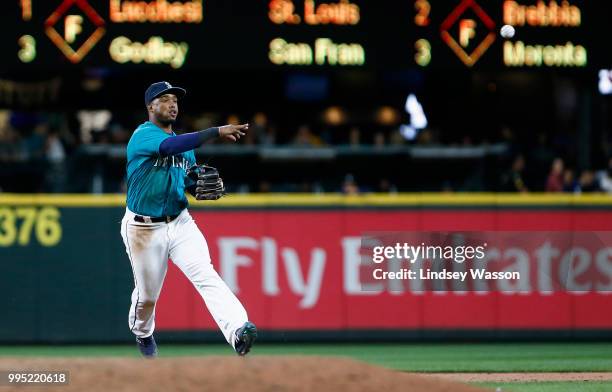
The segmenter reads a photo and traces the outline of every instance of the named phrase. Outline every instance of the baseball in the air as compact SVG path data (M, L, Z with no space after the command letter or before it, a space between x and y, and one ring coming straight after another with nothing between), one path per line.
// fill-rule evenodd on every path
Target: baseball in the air
M504 38L512 38L515 34L515 29L513 26L509 25L503 25L500 31L501 36Z

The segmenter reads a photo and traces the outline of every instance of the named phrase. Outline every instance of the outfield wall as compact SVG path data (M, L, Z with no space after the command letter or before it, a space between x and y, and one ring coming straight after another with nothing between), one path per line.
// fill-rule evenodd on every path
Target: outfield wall
M465 337L493 339L517 336L538 338L591 336L612 339L612 300L607 258L601 263L603 280L584 291L551 293L540 290L535 279L528 292L414 292L408 286L404 292L393 292L384 285L371 292L362 292L357 284L361 233L375 231L567 231L572 232L612 231L612 198L605 195L499 195L487 194L443 195L411 194L388 196L291 195L233 196L211 203L193 203L192 214L207 239L215 267L247 307L250 317L270 339L318 338L323 339L404 338L408 339ZM130 340L127 315L133 282L130 265L118 230L125 207L124 196L57 196L0 194L0 285L2 289L0 341L7 343L48 342L101 342ZM171 262L157 310L157 331L170 340L221 336L196 292Z

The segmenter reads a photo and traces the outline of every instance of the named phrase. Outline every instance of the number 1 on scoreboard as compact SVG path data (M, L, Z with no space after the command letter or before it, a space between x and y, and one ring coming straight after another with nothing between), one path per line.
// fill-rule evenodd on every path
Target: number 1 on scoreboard
M22 20L25 21L30 21L32 16L32 7L31 0L20 0L20 4L22 11Z

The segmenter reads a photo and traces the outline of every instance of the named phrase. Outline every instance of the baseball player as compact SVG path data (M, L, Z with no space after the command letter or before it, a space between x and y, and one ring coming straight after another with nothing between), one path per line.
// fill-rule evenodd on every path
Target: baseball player
M167 270L168 258L172 260L192 283L204 300L206 305L228 342L240 356L248 353L257 335L256 325L248 321L247 313L242 305L213 268L206 240L186 208L188 204L185 192L189 192L199 200L216 200L224 195L223 183L216 169L205 165L197 166L193 150L208 140L222 138L235 142L245 135L248 125L228 125L177 136L173 131L172 126L178 115L178 100L186 94L185 90L165 82L157 82L149 86L145 93L145 102L149 120L140 125L133 134L127 146L127 206L121 227L121 233L132 268L135 287L132 294L129 315L129 328L136 336L136 341L142 355L149 358L157 357L157 346L153 336L155 325L155 308Z

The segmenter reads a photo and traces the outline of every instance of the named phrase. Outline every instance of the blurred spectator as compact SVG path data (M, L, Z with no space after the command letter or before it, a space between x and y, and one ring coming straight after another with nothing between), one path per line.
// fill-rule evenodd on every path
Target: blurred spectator
M353 147L359 147L361 143L361 132L359 128L357 127L352 127L349 132L349 137L348 144Z
M25 158L20 147L20 135L15 128L13 128L10 122L11 112L7 111L0 111L0 161L5 162L13 162L25 159Z
M297 134L294 139L292 145L300 147L319 147L323 145L322 141L318 136L314 135L308 125L303 125L298 128Z
M299 183L297 188L297 192L302 193L312 193L313 191L313 184L307 181L302 181L304 182Z
M604 191L608 193L612 193L612 157L611 157L608 162L608 166L606 170L603 170L598 173L599 183L599 187L600 187L602 191Z
M406 139L403 137L399 131L400 130L395 130L397 131L393 131L390 136L390 144L395 145L403 145Z
M66 172L65 163L66 153L62 142L56 130L50 130L45 143L45 153L49 168L46 176L47 188L48 191L55 193L63 191L66 180Z
M346 110L344 108L337 106L330 106L322 114L322 127L320 130L319 136L323 143L329 145L343 142L342 136L346 131L345 125L348 117Z
M502 142L507 142L505 143L513 144L515 141L515 135L512 129L504 124L501 129L500 134L500 138Z
M382 193L396 193L398 192L397 187L393 184L388 180L388 179L384 178L379 181L378 186L377 192Z
M562 158L555 158L552 163L550 172L547 179L546 184L546 192L562 192L564 187L563 178L563 174L564 166Z
M525 159L521 154L515 157L510 170L502 176L502 191L509 192L528 192L528 190L523 179L523 173L525 166Z
M449 181L444 181L441 191L443 193L452 193L454 192L454 188L451 182Z
M375 147L379 148L383 148L385 145L385 137L384 133L379 131L374 134L374 138L373 143Z
M48 129L48 125L44 122L36 125L33 132L24 140L24 146L27 158L37 160L43 159L45 152L45 142L47 137Z
M580 191L586 193L593 192L597 192L601 191L595 177L593 171L589 170L585 170L581 173L579 181Z
M265 181L260 181L258 185L258 192L263 193L267 193L271 192L271 186L270 182L263 180Z
M262 142L265 138L268 125L268 119L266 114L262 112L257 112L253 117L249 125L249 129L247 132L247 138L250 139L259 144L263 144Z
M59 163L64 162L66 155L64 147L62 143L56 130L51 130L48 134L45 143L45 155L47 159L50 163Z
M346 195L356 195L360 193L359 187L358 186L353 175L351 174L347 174L344 179L342 186L342 193Z
M252 137L255 143L262 145L274 145L276 141L275 128L269 124L268 117L265 113L261 112L257 112L253 117L249 129L247 133L247 137Z
M74 134L71 130L65 115L56 113L48 114L48 118L47 120L49 124L50 133L56 133L61 141L66 153L68 154L71 152L71 148L74 148L79 142L77 139L78 133L74 132Z
M508 149L511 154L516 154L520 152L522 147L519 142L516 132L513 129L506 125L501 127L500 136L500 142L508 146Z
M529 153L528 160L530 164L527 181L534 186L534 190L542 190L542 184L547 186L543 189L549 192L558 192L561 190L551 191L547 189L549 177L552 172L550 165L555 159L555 153L550 147L547 135L543 132L541 132L536 135L536 145L529 149ZM558 176L561 176L563 168L563 162L561 161L561 168L558 172ZM546 184L541 180L546 178ZM559 183L563 182L559 177Z
M572 193L576 193L580 191L580 187L575 179L574 172L572 169L568 168L564 170L563 177L563 191L565 192Z
M429 129L424 129L418 134L417 139L417 144L422 145L429 145L434 143L434 137L433 132Z
M266 146L271 146L276 144L276 134L277 136L276 128L275 126L269 125L266 130L265 135L260 141L259 144Z
M84 143L100 142L104 143L108 141L108 136L99 134L107 131L109 123L112 117L110 110L80 110L77 114L80 126L81 141Z
M109 132L110 142L114 144L127 144L131 135L129 131L117 122L113 122L109 128Z

